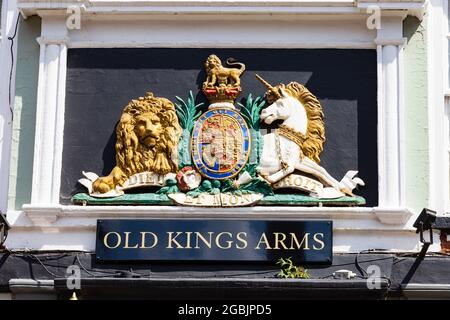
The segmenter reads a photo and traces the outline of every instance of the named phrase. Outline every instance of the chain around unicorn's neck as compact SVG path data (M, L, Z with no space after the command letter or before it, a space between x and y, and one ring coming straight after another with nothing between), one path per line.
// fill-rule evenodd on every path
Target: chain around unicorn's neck
M282 124L276 130L276 137L278 140L278 136L282 136L293 142L299 147L300 153L300 158L303 159L303 151L302 153L303 145L304 141L307 139L306 135L295 130L290 127L286 126Z

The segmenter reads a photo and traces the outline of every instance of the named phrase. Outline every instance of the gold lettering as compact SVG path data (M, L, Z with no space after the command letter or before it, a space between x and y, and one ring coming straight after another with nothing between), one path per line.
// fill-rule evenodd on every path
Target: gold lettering
M122 248L127 249L133 249L138 248L138 244L134 245L136 246L130 247L129 244L129 236L131 232L124 232L125 236L125 240L124 247Z
M195 249L200 249L199 244L199 239L202 240L202 241L207 247L211 249L212 236L213 232L208 232L209 236L209 241L203 237L203 235L199 232L195 232L196 236L196 244Z
M175 239L183 232L177 232L175 236L174 237L172 236L174 232L167 232L168 234L168 244L167 249L172 249L172 243L174 243L177 247L175 248L179 249L183 249L183 246Z
M296 176L294 180L294 185L300 187L298 186L302 186L303 183L302 178L301 176Z
M308 179L306 180L305 189L310 190L311 190L312 180L310 179Z
M141 246L138 248L145 249L150 249L156 246L158 242L158 237L152 232L140 232L141 234ZM146 246L146 235L148 234L152 235L153 239L153 244L150 246Z
M197 198L197 204L201 205L202 204L206 201L205 200L206 195L202 194L200 194Z
M292 250L296 249L298 250L302 248L303 242L305 245L304 250L309 250L308 243L308 241L309 233L305 233L305 234L303 237L301 242L299 244L299 242L295 233L290 233L291 237L291 245L289 249ZM294 248L294 241L296 244L296 248Z
M323 249L325 246L324 241L321 241L323 240L324 234L322 233L315 233L313 237L314 241L320 244L320 247L315 247L317 246L313 245L313 249L316 250L323 250ZM321 240L317 238L319 237L318 236L320 236L323 239Z
M191 243L191 236L192 232L185 232L186 234L186 245L185 249L192 249L191 245L190 241Z
M212 204L216 205L220 205L221 203L221 199L219 194L215 194L217 195L214 195L213 200L214 198L214 203Z
M285 249L287 249L286 244L285 246L284 242L286 239L286 235L283 233L275 232L273 233L275 236L275 244L274 249L280 249L279 247L279 243ZM281 234L282 238L280 240L279 237Z
M235 205L239 203L239 197L236 195L232 194L229 198L229 201L231 205Z
M230 236L228 237L232 237L232 234L228 232L222 232L217 235L215 240L216 246L222 249L230 249L233 242L234 241L230 240L229 240L225 242L229 245L225 247L220 244L220 239L224 234Z
M236 248L239 249L243 249L247 248L248 243L246 239L247 237L247 233L245 232L239 232L236 236L238 241L242 243L242 246L239 246L239 244L236 244Z
M129 186L133 186L133 185L137 184L137 179L136 175L134 175L130 177L129 180Z
M120 246L121 242L121 237L119 233L115 232L108 232L104 237L103 242L105 246L106 247L110 249L114 249ZM108 240L109 236L113 234L114 235L116 235L117 241L116 245L114 246L110 246Z
M228 206L228 204L229 196L226 194L221 194L221 202L222 206Z
M272 249L268 241L267 237L265 233L264 232L261 236L259 241L256 247L254 248L258 250L261 248L259 248L260 244L264 243L266 246L266 250L268 249Z
M157 184L162 185L164 184L164 181L159 181L162 176L160 176L154 173L151 173L151 179L153 184Z
M162 175L160 175L153 173L153 178L156 184L159 184L157 185L161 186L165 184L164 180L164 176Z

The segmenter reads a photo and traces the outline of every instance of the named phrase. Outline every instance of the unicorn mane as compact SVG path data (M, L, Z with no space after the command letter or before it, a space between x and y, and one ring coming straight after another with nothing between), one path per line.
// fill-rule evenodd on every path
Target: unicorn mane
M323 146L325 141L325 130L322 107L318 99L304 86L296 82L291 82L286 86L282 84L277 85L275 88L282 88L291 96L300 101L304 107L306 111L308 119L306 138L302 145L302 150L303 154L317 163L320 164L320 155L323 150ZM273 91L269 91L265 94L269 102L274 100Z

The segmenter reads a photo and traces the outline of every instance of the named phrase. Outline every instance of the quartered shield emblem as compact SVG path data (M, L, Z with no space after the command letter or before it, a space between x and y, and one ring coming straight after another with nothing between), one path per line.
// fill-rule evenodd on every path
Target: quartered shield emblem
M228 108L217 108L206 112L200 116L194 127L192 138L192 156L194 164L200 173L207 178L220 180L232 178L242 170L248 159L250 152L251 141L248 127L242 116L235 110Z

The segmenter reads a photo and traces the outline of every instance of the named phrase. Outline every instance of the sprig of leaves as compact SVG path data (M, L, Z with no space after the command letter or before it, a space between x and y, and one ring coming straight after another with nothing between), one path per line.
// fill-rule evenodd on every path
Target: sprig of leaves
M248 172L249 173L251 177L256 177L257 169L257 168L259 164L253 164L247 163L244 170Z
M176 111L181 127L186 130L191 131L194 125L194 123L202 113L201 107L202 107L204 103L195 104L195 100L192 91L190 91L188 98L186 103L181 97L175 96L179 103L175 103Z
M273 195L273 191L270 185L265 181L258 178L253 178L251 181L245 184L241 185L237 188L233 185L232 180L225 180L222 184L221 192L226 193L224 192L229 192L233 194L238 195L254 193L259 193L265 195L263 196Z
M260 113L266 102L261 96L259 96L253 100L252 96L253 95L249 94L244 104L238 103L240 107L240 112L251 129L259 130L260 126Z
M285 259L281 258L277 261L277 264L281 266L281 270L280 271L277 275L278 277L288 279L292 278L309 279L310 277L309 273L308 273L307 269L304 268L300 266L295 266L293 262L291 257Z

